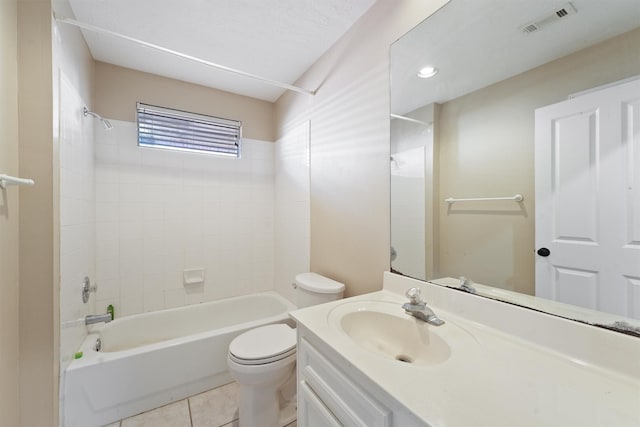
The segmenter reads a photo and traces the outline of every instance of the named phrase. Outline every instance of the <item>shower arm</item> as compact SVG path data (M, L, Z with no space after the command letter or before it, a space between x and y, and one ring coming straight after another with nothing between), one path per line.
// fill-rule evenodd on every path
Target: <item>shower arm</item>
M83 114L85 117L90 116L95 118L99 120L103 125L106 130L110 130L113 127L109 121L98 114L89 110L88 110L87 106L83 107Z

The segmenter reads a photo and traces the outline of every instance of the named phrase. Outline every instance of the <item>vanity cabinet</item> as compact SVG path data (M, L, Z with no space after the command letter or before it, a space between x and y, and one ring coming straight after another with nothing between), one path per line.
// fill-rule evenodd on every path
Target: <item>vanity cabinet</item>
M298 358L297 362L298 388L298 427L352 426L373 427L388 427L397 426L408 427L425 425L377 386L356 371L355 367L343 359L302 326L298 324Z

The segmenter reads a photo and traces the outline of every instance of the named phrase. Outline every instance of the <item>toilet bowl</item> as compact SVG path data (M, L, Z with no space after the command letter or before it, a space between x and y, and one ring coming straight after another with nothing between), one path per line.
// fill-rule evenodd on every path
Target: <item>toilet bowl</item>
M294 372L296 359L296 331L286 324L273 324L251 330L234 339L230 345L227 361L230 373L240 385L240 403L239 408L240 426L278 426L280 422L281 397L280 392L281 386L290 379Z
M296 330L285 324L274 324L256 328L246 332L235 338L230 344L227 361L230 374L240 384L239 427L275 427L284 426L295 419L295 396L283 396L283 385L295 383L296 349ZM304 273L296 276L294 287L296 291L296 300L298 309L342 298L344 290L343 284L314 273Z

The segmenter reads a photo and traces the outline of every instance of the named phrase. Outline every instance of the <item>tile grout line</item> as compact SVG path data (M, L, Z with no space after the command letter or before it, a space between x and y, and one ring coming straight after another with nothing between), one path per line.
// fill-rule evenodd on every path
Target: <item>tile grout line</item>
M186 398L187 402L189 415L190 426L193 427L193 422L191 408L190 402L190 398Z

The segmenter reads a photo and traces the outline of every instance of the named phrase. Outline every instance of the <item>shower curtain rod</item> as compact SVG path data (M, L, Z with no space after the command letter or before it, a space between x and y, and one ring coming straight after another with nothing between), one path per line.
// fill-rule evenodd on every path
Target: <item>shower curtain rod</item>
M54 12L54 19L58 22L78 27L90 31L111 36L117 38L129 41L158 51L166 53L220 70L229 72L264 82L268 84L307 95L315 95L316 92L285 83L266 78L253 74L215 63L154 44L118 33L106 29L65 17L57 17Z
M429 122L429 123L416 119L401 115L390 113L390 117L414 123L423 125L428 127L432 125L432 122Z

